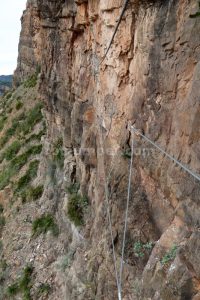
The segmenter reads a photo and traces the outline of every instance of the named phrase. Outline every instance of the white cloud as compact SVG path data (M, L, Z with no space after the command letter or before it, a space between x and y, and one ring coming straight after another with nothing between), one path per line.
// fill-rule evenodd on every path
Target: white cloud
M20 20L22 13L26 6L26 0L7 0L2 2L0 5L0 62L0 75L5 74L12 74L15 69L17 64L18 48L19 36L21 28L21 24Z

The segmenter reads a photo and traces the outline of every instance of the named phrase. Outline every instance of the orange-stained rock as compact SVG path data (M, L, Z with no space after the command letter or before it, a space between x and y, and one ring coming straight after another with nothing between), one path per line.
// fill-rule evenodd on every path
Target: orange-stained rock
M59 299L80 300L101 299L110 300L117 299L117 293L108 220L108 211L105 196L105 172L108 176L107 181L114 242L116 249L117 267L120 262L127 194L131 137L128 128L129 122L198 175L200 171L200 113L199 106L200 52L200 20L188 17L199 9L197 1L130 0L114 40L106 58L102 60L108 46L121 11L123 1L93 0L56 0L29 0L27 8L23 15L17 69L15 75L15 84L21 82L30 74L35 73L38 64L41 68L39 79L39 95L46 105L44 111L47 121L47 134L43 141L44 145L37 182L44 176L46 180L44 193L40 201L21 208L30 216L22 220L22 214L17 214L9 223L16 231L13 237L5 225L3 238L8 249L8 258L12 255L13 244L17 244L17 251L14 257L26 257L35 264L34 274L36 283L52 282L52 292L48 296L49 300ZM199 246L200 210L199 200L200 186L198 182L149 144L134 134L134 158L131 195L128 217L127 238L125 246L123 284L123 300L167 300L198 299L200 270ZM84 212L84 226L76 227L66 213L70 197L67 191L75 182L80 185L79 194L88 196L87 208ZM53 213L59 226L60 235L56 238L49 235L35 239L31 239L31 228L32 216L40 215L46 212ZM55 142L63 136L64 153L59 151L60 156L64 155L64 169L59 168L55 169L55 162L51 156ZM175 256L170 252L174 244L178 247ZM163 256L170 254L166 264L162 264ZM16 242L19 236L22 241L22 247Z

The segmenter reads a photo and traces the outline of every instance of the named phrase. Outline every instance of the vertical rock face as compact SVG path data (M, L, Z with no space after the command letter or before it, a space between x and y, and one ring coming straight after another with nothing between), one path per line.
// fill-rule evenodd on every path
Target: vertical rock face
M47 299L117 299L117 294L104 189L104 173L103 162L105 162L110 199L110 208L113 226L113 232L118 267L120 259L127 193L128 173L130 161L127 154L130 149L131 135L128 129L128 123L132 124L168 152L196 173L200 173L200 109L199 100L200 58L200 20L188 17L198 10L197 0L138 1L130 0L111 48L105 60L101 62L114 30L122 5L122 1L91 0L81 1L65 1L29 0L22 18L22 30L20 40L18 66L14 77L17 83L25 79L27 75L36 72L37 66L41 67L39 93L45 103L48 133L45 142L44 163L46 170L48 165L49 148L59 137L63 138L65 155L64 170L57 174L57 180L54 186L47 184L43 199L43 209L53 209L62 233L58 238L57 249L48 265L43 268L52 271L53 290ZM183 171L138 136L134 136L134 173L132 184L124 262L123 285L123 299L200 299L199 222L200 210L199 201L200 183ZM80 192L89 198L89 206L85 215L85 224L77 228L70 220L66 211L69 207L69 195L66 191L66 187L76 182L80 184ZM61 259L65 259L64 266L65 272L58 272L55 266ZM46 251L50 251L46 244L40 244Z
M35 72L40 63L41 59L41 49L42 43L40 33L40 27L41 29L39 10L38 11L37 1L32 1L28 0L27 3L26 9L23 13L21 20L22 26L19 45L19 50L17 70L15 71L14 84L17 85L23 80L27 78L27 76Z

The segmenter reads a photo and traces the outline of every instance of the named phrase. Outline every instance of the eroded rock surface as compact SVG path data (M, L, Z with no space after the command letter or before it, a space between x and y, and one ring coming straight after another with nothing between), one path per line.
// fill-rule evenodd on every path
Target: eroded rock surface
M105 159L106 173L110 174L108 181L113 229L117 260L117 266L120 262L122 238L127 194L128 175L130 160L126 153L130 150L131 140L128 124L133 124L164 149L196 173L200 173L200 122L199 89L200 67L200 20L189 17L198 10L197 0L130 1L112 46L105 60L101 62L112 35L116 22L121 11L122 1L99 1L29 0L23 15L18 64L14 80L18 84L40 66L39 94L45 105L44 113L47 121L47 134L43 141L43 149L39 175L45 180L45 188L42 198L37 202L39 215L48 212L53 213L59 226L60 234L55 238L50 233L30 240L31 228L27 225L23 241L17 249L19 256L23 254L26 264L31 260L34 266L34 284L31 291L33 299L39 299L35 288L42 282L48 282L52 287L45 299L97 299L117 299L117 294L104 188L104 176L103 163ZM129 211L127 237L125 252L123 280L123 299L181 300L200 299L199 222L199 183L156 150L138 137L134 135L134 171ZM87 196L89 203L84 214L84 225L77 227L70 220L67 213L70 196L67 188L73 183L79 184L81 194ZM52 166L52 149L59 136L63 138L64 164L63 168ZM24 214L30 214L30 223L37 212L27 204L22 209ZM23 221L19 214L19 218L13 218L14 226ZM7 260L13 254L4 250ZM12 234L22 236L21 227L20 231ZM102 134L104 145L102 150Z

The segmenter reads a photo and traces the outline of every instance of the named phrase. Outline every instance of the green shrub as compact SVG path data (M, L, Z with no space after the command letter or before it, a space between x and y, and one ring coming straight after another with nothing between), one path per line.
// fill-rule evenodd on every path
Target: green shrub
M4 158L8 161L12 160L19 151L21 147L21 143L18 141L14 141L5 151L2 156L2 158Z
M162 263L163 265L175 259L178 247L179 246L173 245L171 249L170 248L169 252L164 255L161 261L161 265Z
M11 168L16 172L18 171L27 163L29 156L26 151L25 153L23 153L17 156L13 159L12 160L10 164Z
M23 202L28 201L35 201L40 198L41 198L41 197L43 193L44 188L43 185L40 185L36 187L31 187L27 188L21 196L22 196L22 200Z
M73 194L77 194L80 188L80 184L78 183L73 183L69 185L69 187L68 185L66 189L68 193L72 195Z
M4 189L10 182L10 179L17 174L17 173L27 162L29 157L26 152L16 157L11 161L9 166L4 170L1 172L0 173L0 190Z
M22 113L17 117L14 119L13 119L11 127L7 129L4 135L0 140L0 146L3 147L9 140L9 139L17 133L18 134L22 133L21 134L25 135L32 131L35 125L43 119L42 112L41 113L42 105L41 103L37 103L34 108L27 112L27 114Z
M134 253L136 257L144 257L143 246L141 242L135 242L134 245Z
M3 206L4 205L0 204L0 214L2 214L4 210Z
M1 215L0 218L0 228L4 227L5 225L5 217Z
M40 154L42 149L42 145L37 145L31 147L25 152L17 156L10 161L10 164L7 168L0 172L0 190L4 189L10 182L11 177L15 176L20 169L27 163L29 158L34 155ZM18 185L19 190L21 190L23 185L25 187L32 179L36 177L37 174L37 170L39 162L38 161L34 161L30 163L29 169L25 175L19 180ZM11 154L9 154L9 158L11 158Z
M0 131L2 131L6 122L7 118L7 116L1 116L0 119Z
M8 266L6 260L4 259L0 259L0 285L5 281L6 277L6 270ZM1 293L0 295L1 297Z
M19 100L18 100L15 107L16 107L16 110L20 110L23 106L23 102Z
M46 295L48 295L50 293L51 289L50 285L48 284L46 284L42 283L38 288L38 296L41 296L45 294Z
M134 250L134 255L137 257L141 258L145 256L145 252L147 251L151 251L153 247L153 242L149 242L144 244L139 241L138 241L134 243L133 252Z
M35 155L37 155L41 153L42 149L42 145L40 144L41 145L36 145L29 148L26 153L27 153L28 156Z
M22 293L23 295L23 300L31 300L31 296L30 292L32 285L31 280L32 282L32 277L33 269L32 265L27 265L23 271L23 272L20 278L16 282L9 286L7 290L7 294L10 296L14 296L18 294L18 293Z
M7 288L7 292L9 296L13 296L17 294L19 291L19 287L17 282L12 284Z
M8 92L6 95L6 100L9 100L12 96L12 92Z
M5 217L2 215L0 215L0 235L1 235L3 228L5 226L6 220L5 222Z
M27 88L32 88L36 86L37 82L37 78L38 74L36 73L32 75L28 77L28 78L24 83L24 87Z
M63 140L62 138L58 138L54 145L53 155L53 159L55 163L56 162L60 168L63 168L64 164L64 155L63 144Z
M13 159L11 162L11 167L17 171L18 171L25 165L30 157L30 156L40 154L42 150L42 145L36 145L31 147L26 151Z
M19 127L19 123L24 117L25 116L24 113L20 114L19 116L12 120L12 124L10 128L7 129L4 135L0 140L0 147L2 147L8 142L11 137L15 135L16 132L18 127Z
M1 259L0 262L0 270L1 268L4 272L8 266L6 260L5 259Z
M0 242L0 255L3 250L3 243L1 239Z
M19 288L22 293L23 291L24 300L28 300L31 299L30 293L31 285L31 278L33 271L33 267L30 265L29 265L24 269L23 274L19 282Z
M0 190L4 189L9 183L10 182L10 178L14 175L14 173L13 169L9 168L5 170L0 173Z
M49 231L51 231L55 236L58 235L58 227L54 220L53 216L49 214L45 215L43 215L39 218L38 218L33 222L32 227L33 236L37 236L43 233L45 234L46 233Z
M34 201L40 198L41 198L42 195L44 190L44 186L42 185L40 185L34 188L33 187L29 190L28 197L29 199Z
M122 154L122 157L126 159L131 159L131 149L129 149L125 150Z
M37 172L39 164L39 161L37 160L33 160L35 161L30 162L29 167L27 171L24 176L22 176L19 180L17 184L17 188L16 188L15 192L18 192L23 189L37 176Z
M24 121L21 123L20 128L20 133L21 131L24 135L27 134L32 131L35 125L43 119L43 116L41 110L43 105L41 104L43 103L37 103L34 108L29 111L28 112L25 117Z
M69 197L67 209L67 214L71 222L72 221L76 226L80 226L84 224L84 215L86 210L88 206L88 201L87 197L81 195L77 193L72 193L74 194L69 195Z
M13 123L11 127L7 129L4 135L0 140L0 146L3 147L15 133L18 125L16 124L18 123Z
M22 203L26 203L28 199L27 196L27 189L25 188L20 191L16 191L15 189L14 193L18 195L21 199Z

